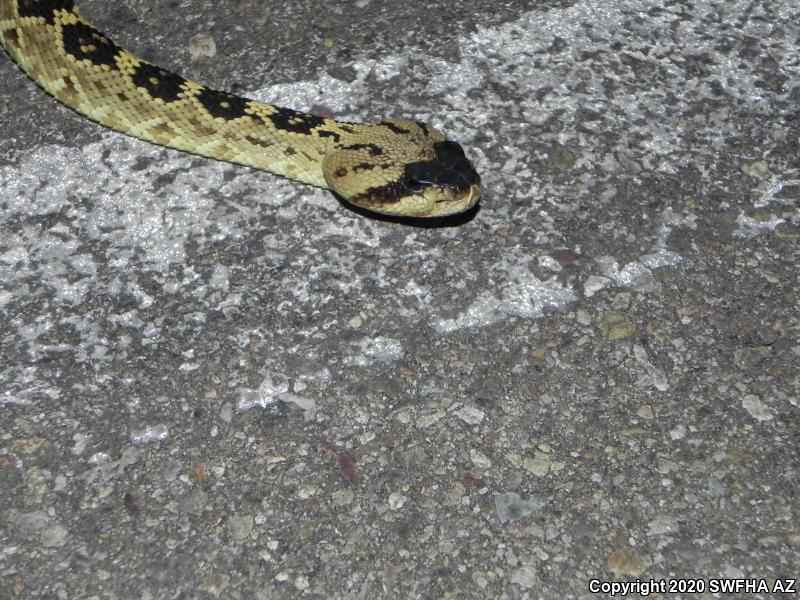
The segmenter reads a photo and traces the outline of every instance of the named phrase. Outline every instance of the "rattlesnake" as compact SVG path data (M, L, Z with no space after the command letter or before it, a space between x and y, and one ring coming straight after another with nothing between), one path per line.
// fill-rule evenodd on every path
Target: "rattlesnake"
M418 217L435 217L461 212L473 206L480 197L480 178L460 146L426 124L404 119L390 119L371 124L343 122L255 101L227 92L214 90L144 61L116 45L78 12L73 0L0 0L0 41L8 53L35 82L67 106L109 128L160 145L268 171L304 183L327 188L354 205L384 214Z

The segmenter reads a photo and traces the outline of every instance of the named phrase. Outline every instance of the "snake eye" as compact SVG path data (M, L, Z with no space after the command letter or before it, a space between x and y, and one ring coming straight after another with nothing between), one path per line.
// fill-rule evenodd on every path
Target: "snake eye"
M411 191L417 191L423 188L425 184L424 182L412 176L406 176L404 183L404 187Z
M422 161L424 162L412 163L406 166L405 173L404 182L408 190L419 190L430 184L435 183L436 179L435 165L428 161Z

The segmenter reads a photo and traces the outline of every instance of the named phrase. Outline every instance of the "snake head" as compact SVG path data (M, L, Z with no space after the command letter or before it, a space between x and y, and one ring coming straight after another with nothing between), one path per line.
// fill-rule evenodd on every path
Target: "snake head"
M374 212L397 216L424 217L439 217L463 212L476 204L480 196L480 178L458 143L446 139L442 133L424 124L407 120L395 119L370 125L360 125L349 127L353 133L345 137L325 155L323 166L326 182L333 191L352 204Z

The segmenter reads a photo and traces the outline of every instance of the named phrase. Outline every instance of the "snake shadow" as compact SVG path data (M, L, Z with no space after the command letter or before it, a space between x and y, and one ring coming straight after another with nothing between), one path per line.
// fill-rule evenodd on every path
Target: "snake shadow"
M452 215L437 217L416 217L388 215L374 212L351 204L338 195L332 192L333 195L346 210L366 218L381 222L394 223L412 227L428 229L435 229L461 226L472 221L480 210L480 202L476 203L473 207L464 212Z

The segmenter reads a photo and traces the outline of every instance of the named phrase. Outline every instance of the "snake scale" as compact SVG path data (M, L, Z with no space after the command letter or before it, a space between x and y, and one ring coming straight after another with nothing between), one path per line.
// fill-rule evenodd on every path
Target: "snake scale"
M265 170L306 184L327 188L354 205L377 213L415 217L436 217L462 212L472 207L480 198L480 179L460 145L424 123L399 118L369 124L343 122L256 101L205 86L153 65L121 48L84 18L72 0L0 0L0 41L10 56L36 83L66 106L109 128L163 146Z

